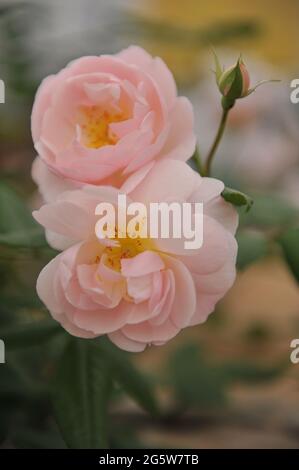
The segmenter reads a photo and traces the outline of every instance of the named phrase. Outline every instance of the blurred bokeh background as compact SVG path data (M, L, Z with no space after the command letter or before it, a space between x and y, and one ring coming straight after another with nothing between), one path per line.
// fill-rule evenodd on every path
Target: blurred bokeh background
M65 446L54 420L49 397L49 386L54 366L63 346L63 338L50 333L54 325L47 323L48 314L35 295L35 280L42 266L54 255L31 221L30 210L38 204L39 196L30 176L30 168L35 155L30 134L30 115L35 91L42 78L57 71L69 61L85 54L113 53L130 44L138 44L164 59L174 74L181 94L189 96L195 108L199 152L205 156L213 138L220 116L220 100L211 70L213 66L210 45L214 46L226 65L232 65L241 51L254 81L276 77L282 82L264 86L238 104L231 114L225 136L215 160L213 175L221 178L228 185L248 193L256 202L248 214L242 213L239 234L238 278L234 286L205 325L186 330L166 346L153 348L131 359L152 384L168 415L163 420L152 419L120 391L115 394L110 413L110 443L112 447L257 448L297 448L299 444L299 367L290 362L290 340L299 337L299 245L292 239L292 231L298 222L299 200L299 106L290 102L290 81L299 77L299 4L297 0L206 1L196 0L58 0L6 1L0 0L0 77L6 85L6 104L0 104L0 336L7 338L6 365L0 365L0 448L58 448ZM22 342L22 327L31 322L44 325L33 338ZM275 243L281 233L284 241Z

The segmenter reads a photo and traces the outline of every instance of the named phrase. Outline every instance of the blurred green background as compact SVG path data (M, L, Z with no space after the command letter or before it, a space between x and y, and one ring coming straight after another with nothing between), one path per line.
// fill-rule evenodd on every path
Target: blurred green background
M181 93L190 97L195 108L198 142L201 153L205 154L211 144L220 116L220 101L212 73L211 43L227 65L231 65L241 51L254 81L271 78L281 78L280 84L269 84L238 104L231 114L227 131L215 160L213 175L222 178L228 185L246 192L255 200L254 206L247 215L242 212L239 234L238 278L234 286L205 325L186 330L166 346L149 349L140 355L129 355L125 377L119 373L117 353L106 352L115 368L117 377L109 407L108 442L111 447L258 448L297 448L299 443L299 367L289 362L291 340L299 336L299 245L298 224L299 200L299 107L290 103L290 80L299 77L299 2L295 0L254 0L245 3L234 0L206 2L198 0L88 0L0 1L0 77L6 84L6 104L0 104L0 337L6 342L6 365L0 364L0 448L62 448L66 446L55 420L51 397L57 367L67 336L50 318L35 294L35 281L40 270L55 253L47 245L41 230L33 221L29 212L40 204L40 198L29 173L35 155L30 134L30 115L35 91L42 78L57 71L69 61L84 54L112 53L131 44L139 44L155 55L160 55L174 73ZM152 392L147 392L148 384L152 386L163 412L152 417L142 411L142 407L150 411L155 408ZM133 376L128 388L126 374Z

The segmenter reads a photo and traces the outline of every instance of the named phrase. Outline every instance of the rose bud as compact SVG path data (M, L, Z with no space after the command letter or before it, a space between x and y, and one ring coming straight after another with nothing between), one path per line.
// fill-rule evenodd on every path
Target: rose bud
M222 101L222 105L223 109L228 110L234 106L235 100L246 97L255 91L257 87L265 83L278 81L280 80L265 80L258 83L252 88L250 88L250 76L246 66L241 57L238 59L237 63L226 70L223 69L215 52L214 53L216 69L215 72L216 80L219 90L223 96Z
M250 83L250 79L248 71L243 61L240 58L237 63L237 64L224 71L220 77L218 85L221 92L225 97L233 99L243 98L248 94Z

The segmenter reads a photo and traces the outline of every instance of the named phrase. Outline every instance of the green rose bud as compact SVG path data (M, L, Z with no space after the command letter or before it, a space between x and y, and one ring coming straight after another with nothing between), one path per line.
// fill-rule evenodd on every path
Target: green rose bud
M225 97L233 99L238 99L247 96L249 89L250 83L250 79L249 74L243 61L239 59L236 65L231 67L222 73L219 79L218 85L221 92Z
M221 66L218 57L214 51L216 70L215 69L216 80L219 90L223 96L222 101L222 105L223 109L228 110L234 106L236 100L247 96L256 90L257 87L265 83L279 80L273 80L261 81L254 87L250 89L250 78L249 73L241 57L240 57L235 65L225 70Z

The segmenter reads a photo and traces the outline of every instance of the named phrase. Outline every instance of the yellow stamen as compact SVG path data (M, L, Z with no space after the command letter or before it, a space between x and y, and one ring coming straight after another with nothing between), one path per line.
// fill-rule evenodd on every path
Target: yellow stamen
M113 123L120 122L129 118L123 113L114 113L104 110L98 106L93 106L89 107L81 107L80 112L79 123L82 133L82 141L85 146L89 148L99 148L105 145L115 145L118 140L117 136L110 130L110 124Z

